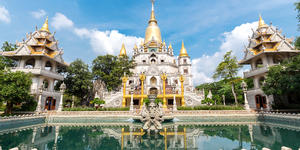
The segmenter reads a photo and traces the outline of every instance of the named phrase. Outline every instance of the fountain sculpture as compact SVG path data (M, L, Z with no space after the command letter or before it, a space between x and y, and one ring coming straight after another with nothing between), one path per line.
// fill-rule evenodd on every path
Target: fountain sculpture
M133 117L134 120L138 120L144 123L143 128L144 130L153 131L157 132L162 129L162 122L172 120L174 117L171 115L170 114L166 115L161 103L155 104L156 95L150 95L148 96L149 100L149 104L147 105L143 105L140 113Z

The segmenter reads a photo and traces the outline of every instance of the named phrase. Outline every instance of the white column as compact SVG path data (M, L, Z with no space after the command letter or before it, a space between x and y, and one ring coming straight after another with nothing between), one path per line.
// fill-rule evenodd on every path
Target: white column
M41 103L42 99L42 93L39 93L38 104L37 105L36 112L41 112L41 105L42 101Z
M174 100L173 105L173 111L177 111L177 107L176 100L175 93L174 91L173 102Z
M249 104L248 103L247 95L247 91L244 91L244 101L245 105L244 105L246 110L249 110L250 108Z
M133 92L131 92L131 97L130 106L130 110L133 114Z
M63 92L61 92L60 101L59 102L59 106L57 111L59 112L62 111L63 105L63 94L64 96Z

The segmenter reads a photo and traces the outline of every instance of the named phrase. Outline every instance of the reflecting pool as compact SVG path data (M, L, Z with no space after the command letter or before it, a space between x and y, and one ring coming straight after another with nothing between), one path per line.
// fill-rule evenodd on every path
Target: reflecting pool
M258 149L260 150L265 147L275 150L280 149L283 145L297 150L300 146L300 131L297 127L293 128L289 128L270 124L261 124L227 125L180 125L172 124L166 127L158 133L149 134L143 130L137 127L131 126L70 126L66 125L62 126L58 125L47 126L46 124L42 124L34 126L30 126L8 131L0 131L0 145L2 150L6 150L17 147L22 150L35 148L39 150L48 150L52 149L67 150L85 150L108 149L113 150L124 149L198 149L217 150L221 149L225 150L240 149Z

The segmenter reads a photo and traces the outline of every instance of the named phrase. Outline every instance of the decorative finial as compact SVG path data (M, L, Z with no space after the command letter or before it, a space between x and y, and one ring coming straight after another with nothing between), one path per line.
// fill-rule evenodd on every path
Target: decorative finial
M184 45L184 42L182 40L182 46L180 51L180 55L178 56L188 56L187 51Z
M152 11L154 11L154 4L155 0L151 0L152 4Z
M123 48L121 48L119 56L121 57L122 56L127 56L125 46L123 42L122 47Z
M48 15L41 29L39 30L42 31L50 32L48 26Z
M258 28L266 27L267 26L261 16L260 14L259 17L259 21Z

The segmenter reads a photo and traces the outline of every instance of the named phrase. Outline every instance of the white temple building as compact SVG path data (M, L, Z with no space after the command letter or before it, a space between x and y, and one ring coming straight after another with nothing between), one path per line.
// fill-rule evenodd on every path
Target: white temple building
M26 38L21 42L17 42L17 50L13 51L2 52L2 55L17 61L17 66L11 69L11 71L22 71L33 75L32 79L31 92L37 102L38 102L37 111L50 110L57 110L58 108L61 97L61 93L54 90L55 83L60 80L64 80L64 76L57 72L62 68L67 66L62 57L63 53L62 49L58 47L58 41L55 39L54 34L50 33L48 26L48 17L40 30L37 30L30 34L26 34Z
M191 71L192 63L183 42L181 48L180 53L178 57L174 55L174 51L171 44L168 47L162 39L160 29L154 13L154 7L152 2L152 8L150 20L148 22L148 26L145 33L145 41L133 48L133 58L136 64L135 68L131 70L134 74L130 77L123 77L123 90L112 94L104 95L103 98L106 102L105 107L129 107L132 102L135 108L143 106L143 99L147 98L147 95L152 94L157 94L157 97L163 100L163 108L169 108L175 105L180 106L193 106L200 105L202 100L204 99L204 93L196 94L194 89ZM124 43L120 51L119 57L123 57L127 54Z

